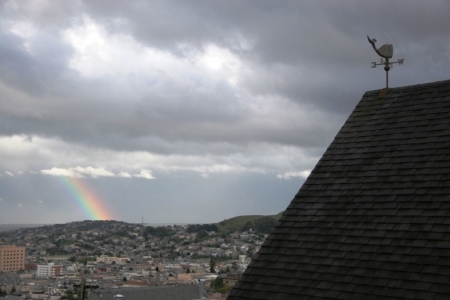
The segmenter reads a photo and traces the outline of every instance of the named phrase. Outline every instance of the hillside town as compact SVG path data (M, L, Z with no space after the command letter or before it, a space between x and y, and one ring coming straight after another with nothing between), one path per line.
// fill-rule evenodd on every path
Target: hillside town
M253 222L248 222L238 230L220 232L215 224L189 225L178 225L154 227L115 221L82 221L70 223L0 232L0 273L0 295L25 299L95 299L109 293L116 295L128 289L156 288L161 287L200 286L202 290L197 298L224 299L250 262L252 257L259 249L267 235L252 228ZM23 249L25 254L21 260L13 261L17 264L5 265L8 251L14 251L5 249ZM269 223L269 231L275 221Z

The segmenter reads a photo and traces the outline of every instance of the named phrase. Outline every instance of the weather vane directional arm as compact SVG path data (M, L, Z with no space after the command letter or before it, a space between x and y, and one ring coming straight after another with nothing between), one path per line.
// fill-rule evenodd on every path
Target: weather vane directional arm
M386 72L386 88L388 88L388 74L389 70L393 67L393 65L397 63L402 66L404 59L400 59L399 58L397 62L390 62L389 59L392 58L393 54L393 45L391 44L386 44L377 49L375 45L376 41L377 42L376 38L372 39L371 40L369 36L367 36L369 42L378 55L382 58L380 63L372 62L372 68L376 68L377 65L384 65L384 69Z

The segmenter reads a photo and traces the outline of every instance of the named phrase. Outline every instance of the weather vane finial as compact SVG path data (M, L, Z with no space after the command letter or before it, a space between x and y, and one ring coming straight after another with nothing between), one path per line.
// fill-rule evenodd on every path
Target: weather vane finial
M381 61L380 63L372 62L372 68L376 68L377 65L384 65L384 69L386 72L386 88L388 88L388 72L393 66L393 64L397 63L402 66L404 59L400 59L399 58L397 62L390 62L389 59L392 58L393 54L393 48L392 44L386 44L377 49L375 45L376 41L377 42L376 38L372 39L371 40L369 36L367 36L369 42L373 47L377 54L381 57Z

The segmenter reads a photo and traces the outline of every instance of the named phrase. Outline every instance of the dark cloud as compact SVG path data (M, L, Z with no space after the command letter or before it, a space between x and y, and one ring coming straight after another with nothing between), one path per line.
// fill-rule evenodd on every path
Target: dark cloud
M5 134L22 133L47 135L108 148L154 150L155 146L146 147L141 143L146 137L172 141L179 139L188 142L221 142L267 141L314 147L320 145L316 137L321 136L328 141L335 131L319 127L298 131L302 123L267 128L262 124L259 129L249 125L246 119L251 112L239 103L235 89L224 81L213 82L206 91L203 85L196 89L168 80L157 90L142 93L137 101L121 101L119 89L111 78L81 78L68 66L75 50L55 32L81 24L82 17L87 16L101 23L112 34L132 34L135 39L150 47L157 48L181 55L188 55L179 45L186 45L199 53L205 51L205 45L212 43L228 48L254 72L242 80L241 87L256 96L279 96L300 104L300 109L311 109L338 116L328 125L338 127L354 106L365 90L381 87L383 77L382 70L370 70L370 61L377 59L366 40L366 32L378 38L380 42L395 40L396 53L407 56L406 61L414 69L424 68L421 78L434 77L441 79L448 64L449 45L444 38L449 36L445 29L449 22L444 13L448 3L444 2L431 6L424 4L406 5L395 2L362 4L354 1L334 3L317 2L265 1L254 3L237 1L181 3L177 1L156 2L140 1L88 1L79 5L50 5L38 10L26 4L17 9L34 27L43 29L30 40L3 31L0 46L0 65L2 82L32 96L20 106L30 107L29 115L2 111L4 125L0 128ZM249 49L237 47L239 36L250 44ZM408 84L406 79L396 79L396 73L391 78L402 84ZM413 75L406 74L405 78L414 83ZM8 97L3 97L3 102L11 102ZM402 72L401 67L393 72Z
M30 93L43 93L43 88L39 81L39 70L35 62L30 57L25 49L22 39L14 35L3 32L0 32L0 78L7 84L26 91Z

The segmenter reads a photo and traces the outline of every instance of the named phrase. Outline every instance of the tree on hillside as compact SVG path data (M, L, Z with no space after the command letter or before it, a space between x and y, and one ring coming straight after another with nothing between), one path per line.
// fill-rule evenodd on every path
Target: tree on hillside
M12 295L16 293L16 289L14 285L13 285L11 289L9 294Z
M167 226L167 227L162 226L160 227L155 227L157 228L150 226L146 227L143 233L144 238L147 240L148 240L150 236L157 236L160 238L162 238L170 236L175 234L171 227Z
M233 262L232 264L232 268L234 271L238 270L239 267L238 266L236 262Z
M194 233L202 231L213 231L217 232L218 231L218 227L216 225L212 224L200 224L202 225L197 224L195 225L189 225L186 230L189 233Z
M210 260L210 273L216 273L215 268L216 263L214 257L211 257Z
M266 233L270 233L273 228L276 224L276 220L271 217L262 217L264 218L260 218L254 221L254 228L257 232Z
M206 231L202 230L203 231L199 231L196 236L196 238L201 239L205 237L208 237L208 235Z
M0 287L0 297L4 297L7 296L7 293L4 289L3 291Z
M254 226L253 222L249 221L247 222L246 223L242 228L242 231L247 231L252 228L254 228Z
M216 290L221 288L225 286L224 285L223 278L219 276L214 280L212 281L211 286L213 288Z

